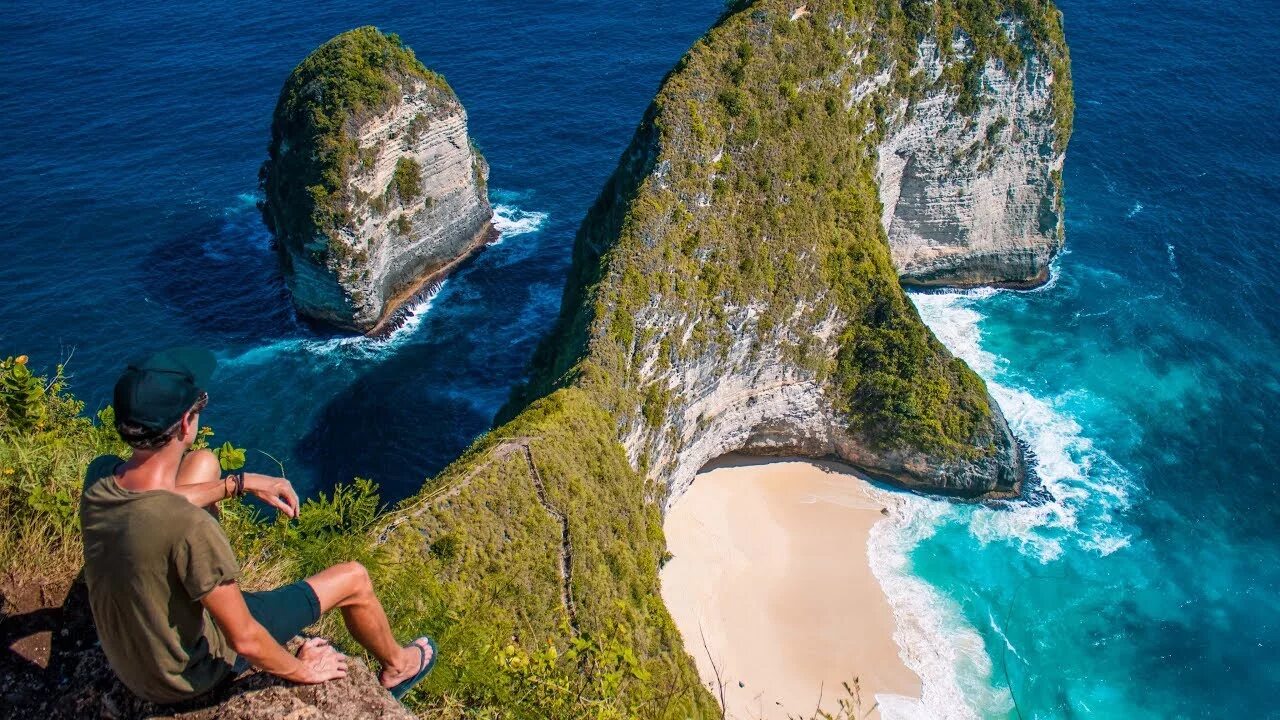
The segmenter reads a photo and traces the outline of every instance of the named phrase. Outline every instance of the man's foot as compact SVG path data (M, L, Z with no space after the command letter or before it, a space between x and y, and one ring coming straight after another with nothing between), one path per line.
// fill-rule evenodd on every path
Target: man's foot
M385 688L390 689L403 682L412 678L416 675L431 662L434 656L434 651L426 638L419 638L400 650L400 661L394 666L385 666L382 670L380 676L381 685Z

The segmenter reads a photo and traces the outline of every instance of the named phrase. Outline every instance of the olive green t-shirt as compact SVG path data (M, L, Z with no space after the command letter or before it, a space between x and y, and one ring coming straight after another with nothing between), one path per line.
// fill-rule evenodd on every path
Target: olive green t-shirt
M177 494L162 490L135 492L120 488L115 479L115 468L123 461L117 456L100 456L89 465L80 510L84 538L85 576L91 607L101 644L109 663L124 684L142 698L161 704L188 699L211 688L228 676L237 657L221 631L199 601L219 584L237 578L240 570L228 541L214 517Z

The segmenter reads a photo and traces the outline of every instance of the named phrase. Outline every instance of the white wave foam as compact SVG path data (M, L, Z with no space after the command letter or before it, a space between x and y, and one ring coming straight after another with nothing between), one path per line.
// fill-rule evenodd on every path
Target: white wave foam
M996 356L981 347L978 326L983 317L972 305L961 301L966 298L983 299L996 295L997 290L990 287L964 291L943 293L938 292L909 294L923 320L943 344L954 354L964 360L977 372L985 378L992 376L997 368Z
M1060 558L1069 546L1106 556L1126 546L1130 540L1113 524L1113 514L1129 506L1129 476L1091 442L1065 406L1082 398L1077 393L1046 399L999 382L1008 363L982 346L980 303L1002 291L980 290L910 294L925 322L948 348L982 376L1017 436L1027 442L1037 457L1037 474L1050 499L1041 503L1006 503L998 507L956 504L923 497L880 491L890 516L872 529L868 550L872 569L885 591L896 618L895 636L903 661L922 678L922 700L894 699L881 710L888 720L903 718L964 719L1006 714L1013 709L1012 695L992 682L992 664L978 631L966 620L959 605L911 573L910 552L945 524L962 523L980 544L1005 543L1043 564ZM1019 653L993 620L991 625L1016 657Z
M338 364L352 360L374 360L391 354L413 335L432 306L447 279L437 285L420 299L403 310L404 315L401 324L385 336L374 337L360 336L349 336L319 339L292 338L280 340L258 347L252 348L236 356L227 358L225 362L235 365L255 365L273 361L279 354L307 354L326 364Z
M867 552L872 571L883 588L895 616L894 638L904 663L922 679L922 697L915 703L899 697L880 709L885 720L975 720L980 717L1009 712L1013 700L1006 690L992 688L992 662L986 654L981 636L965 620L958 605L910 572L909 551L929 536L954 511L947 502L876 489L890 515L871 529Z
M498 239L492 245L501 244L506 238L513 237L538 231L548 216L546 212L526 211L513 206L498 203L493 206L493 224L500 234Z
M912 295L923 319L947 347L983 377L1016 435L1028 443L1037 458L1036 472L1042 487L1052 498L1038 505L1025 503L999 507L973 507L969 519L970 532L982 542L1009 541L1017 544L1023 553L1045 562L1061 557L1066 542L1085 549L1114 551L1128 541L1110 523L1112 513L1128 507L1131 482L1127 474L1093 444L1063 406L1080 398L1072 393L1053 399L1040 398L1025 390L1004 385L998 380L1007 363L982 347L980 325L982 317L974 301L991 295L968 292Z
M1134 217L1141 212L1144 208L1141 202L1135 202L1131 208L1126 214L1126 218L1130 219Z
M1171 243L1166 243L1166 252L1171 271L1171 275L1177 280L1181 282L1182 279L1179 272L1175 250L1175 246Z
M380 339L366 338L372 342L379 343L384 346L393 346L414 333L434 304L435 299L448 281L447 277L435 285L419 298L416 302L402 310L402 319L399 325L385 337Z

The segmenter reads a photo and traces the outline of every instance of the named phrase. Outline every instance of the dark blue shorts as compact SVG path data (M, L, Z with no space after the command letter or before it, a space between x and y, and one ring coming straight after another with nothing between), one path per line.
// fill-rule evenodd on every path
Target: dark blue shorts
M274 639L282 645L319 620L322 608L314 590L305 580L268 591L243 593L244 599L252 617L263 626ZM242 657L237 660L233 671L237 674L248 669L250 663Z

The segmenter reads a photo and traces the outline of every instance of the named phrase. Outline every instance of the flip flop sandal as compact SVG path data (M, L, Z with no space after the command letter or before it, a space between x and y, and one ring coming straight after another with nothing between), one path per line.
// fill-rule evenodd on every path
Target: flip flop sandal
M395 699L400 700L432 671L439 656L438 650L434 642L429 638L419 638L420 640L425 639L432 652L430 660L426 660L426 653L421 643L415 641L414 646L419 650L422 663L419 671L412 677L400 683L389 689L390 693Z

